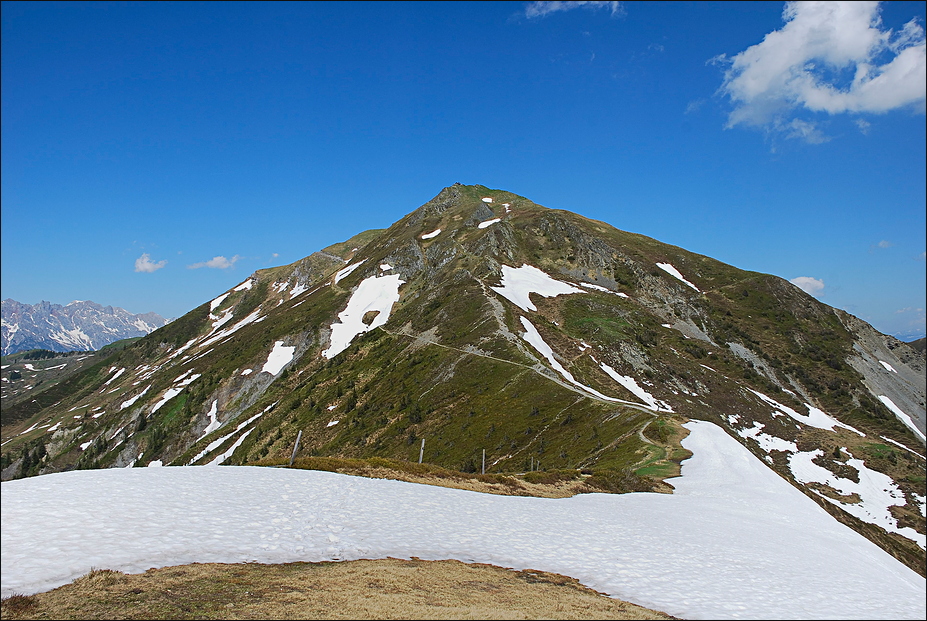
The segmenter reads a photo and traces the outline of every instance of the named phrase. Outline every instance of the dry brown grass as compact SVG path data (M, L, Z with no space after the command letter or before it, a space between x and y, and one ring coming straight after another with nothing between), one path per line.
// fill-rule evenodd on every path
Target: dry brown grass
M540 571L514 571L490 565L468 564L457 561L433 561L386 559L342 562L274 564L196 564L150 570L142 574L127 574L99 569L55 590L26 597L16 595L2 601L2 619L481 619L673 619L668 615L608 597L579 584L575 579Z
M608 471L597 471L594 475L582 474L578 471L561 470L530 472L519 475L507 474L478 474L455 471L429 464L418 464L378 458L358 459L308 457L295 460L292 468L328 471L363 477L389 479L501 495L528 496L552 498L565 498L584 493L621 493L635 491L651 491L672 494L673 487L664 481L652 478L641 478L631 474ZM286 460L264 459L251 465L280 467Z

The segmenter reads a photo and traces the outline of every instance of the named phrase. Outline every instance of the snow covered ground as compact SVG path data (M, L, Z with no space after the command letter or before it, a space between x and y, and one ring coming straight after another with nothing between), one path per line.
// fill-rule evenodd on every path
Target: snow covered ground
M94 567L139 572L152 567L194 562L279 562L392 557L459 560L550 571L575 577L594 589L685 618L790 618L925 619L925 580L831 516L778 476L716 425L698 421L686 424L692 432L683 443L694 455L682 465L683 476L672 480L676 494L590 494L564 499L510 497L322 472L250 467L184 467L74 471L2 483L2 594L39 592L64 584Z

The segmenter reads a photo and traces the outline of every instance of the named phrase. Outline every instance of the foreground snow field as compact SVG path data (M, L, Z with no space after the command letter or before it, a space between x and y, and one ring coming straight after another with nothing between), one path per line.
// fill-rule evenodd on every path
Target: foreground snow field
M456 559L522 569L531 568L569 575L599 591L684 618L792 618L925 619L925 580L863 537L837 522L714 424L691 421L684 445L695 454L683 464L683 476L672 480L676 494L593 494L564 499L510 497L322 472L250 467L186 467L75 471L2 483L2 594L39 592L62 585L96 567L137 573L149 568L195 562L278 562L387 558Z

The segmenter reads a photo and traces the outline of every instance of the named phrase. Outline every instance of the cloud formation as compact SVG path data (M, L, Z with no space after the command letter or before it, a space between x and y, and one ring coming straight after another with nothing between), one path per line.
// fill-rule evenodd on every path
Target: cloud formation
M806 276L802 276L791 279L790 282L798 287L810 295L815 295L825 287L823 280L818 279Z
M529 18L539 18L557 12L567 11L579 8L584 8L596 10L601 9L609 9L612 16L625 14L620 2L616 1L536 1L528 3L525 9L525 15Z
M842 113L882 113L906 107L924 111L927 84L927 65L924 29L912 19L899 31L883 30L878 2L829 2L788 2L783 10L784 27L766 35L763 40L730 58L722 55L712 60L727 66L720 93L728 97L734 106L729 115L727 128L743 125L766 128L814 143L821 142L822 135L814 122L792 119L798 110L834 115ZM867 124L859 127L865 132Z
M167 264L167 260L163 260L156 262L151 261L150 255L147 253L143 253L135 262L135 272L152 273L162 268Z
M187 266L188 269L210 268L217 269L227 269L232 268L237 261L241 258L238 254L229 259L223 256L216 256L209 260L208 261L195 263Z

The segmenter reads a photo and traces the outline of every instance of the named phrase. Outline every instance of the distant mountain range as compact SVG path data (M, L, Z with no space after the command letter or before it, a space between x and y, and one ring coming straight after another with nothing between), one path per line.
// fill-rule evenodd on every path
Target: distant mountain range
M45 301L32 305L8 299L2 301L2 355L33 349L44 349L58 352L95 350L121 339L144 336L168 323L166 319L156 313L133 314L119 307L103 306L91 301L75 301L63 306Z

